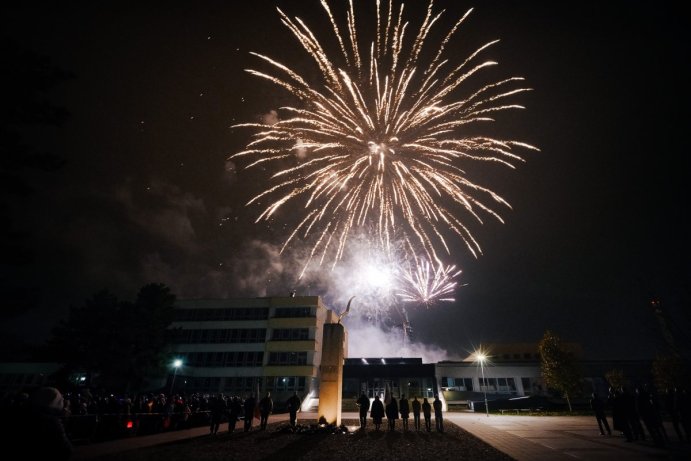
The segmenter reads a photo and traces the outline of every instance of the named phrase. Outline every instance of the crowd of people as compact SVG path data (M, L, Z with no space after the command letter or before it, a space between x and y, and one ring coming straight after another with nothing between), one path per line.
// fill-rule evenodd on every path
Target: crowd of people
M9 435L11 440L31 448L38 459L68 459L72 451L72 435L63 422L80 415L114 416L121 422L148 416L157 423L154 432L192 427L191 416L200 414L209 425L209 434L216 435L223 420L228 420L228 432L234 432L240 420L245 433L252 430L255 418L259 420L259 430L266 430L269 417L274 409L274 402L269 391L259 400L255 394L249 394L243 399L238 396L227 396L221 393L214 395L196 393L188 395L145 394L134 396L117 396L102 393L96 396L87 391L63 394L54 387L42 387L31 393L21 393L5 396L2 402L3 418L3 433ZM617 431L629 442L650 439L656 446L664 446L670 439L663 424L661 407L668 417L679 441L691 441L691 399L687 392L669 389L660 397L647 386L640 386L631 391L624 387L612 388L604 399L594 393L590 401L601 435L608 436ZM408 400L404 394L398 399L389 395L383 402L378 394L372 402L363 392L356 401L359 411L360 428L365 431L370 417L376 431L380 431L385 417L389 431L395 431L399 418L404 432L409 430L409 420L412 412L414 431L420 431L432 431L432 413L436 431L445 432L441 401L437 394L431 404L427 398ZM295 428L302 402L297 391L283 403L289 415L290 426ZM46 442L41 444L33 444L25 437L37 437ZM611 412L612 426L608 423L607 412ZM26 431L25 427L33 427L34 431Z
M213 397L210 403L210 434L217 434L220 425L224 418L227 417L228 423L228 432L234 432L238 421L243 421L244 432L252 431L253 419L259 419L259 430L266 430L269 416L273 413L274 403L270 392L267 392L265 396L257 402L254 394L248 395L246 399L242 400L238 397L227 397L222 394ZM296 427L297 423L297 414L300 410L302 402L296 390L291 397L285 402L285 406L289 414L289 419L291 427Z
M377 431L380 430L384 417L386 417L389 431L396 431L396 420L401 419L403 431L408 431L410 414L412 410L415 431L421 431L421 415L423 416L426 431L431 433L431 426L432 410L434 410L435 427L437 432L444 432L442 403L437 394L431 405L426 397L421 401L415 396L411 402L403 394L398 402L394 396L387 397L386 402L382 402L379 395L375 395L374 399L370 404L370 400L363 392L356 402L359 409L359 416L360 426L362 430L366 429L368 412Z
M602 398L595 393L591 395L590 405L595 415L601 436L612 436L612 430L620 433L627 442L644 441L649 437L656 446L662 447L671 440L664 426L661 411L661 405L669 417L676 436L679 441L690 441L691 419L691 399L687 392L673 388L667 389L664 395L664 402L660 402L657 394L651 390L647 385L634 388L633 392L623 386L618 388L611 387L606 398ZM607 409L611 409L612 421L611 429L607 419Z

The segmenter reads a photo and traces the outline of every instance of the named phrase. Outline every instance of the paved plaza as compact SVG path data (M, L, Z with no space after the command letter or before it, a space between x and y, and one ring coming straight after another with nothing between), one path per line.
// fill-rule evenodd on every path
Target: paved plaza
M586 460L590 461L611 460L691 460L691 444L678 442L671 425L665 427L671 441L666 448L655 448L649 439L645 442L626 442L621 435L601 436L594 417L582 416L545 416L487 415L479 413L451 412L446 414L446 418L491 445L519 461L537 461Z
M649 440L644 442L627 442L619 434L608 437L600 436L595 418L586 416L547 416L487 415L480 413L450 412L445 414L445 418L518 461L540 461L583 460L587 461L614 460L628 461L651 460L691 460L691 443L678 442L671 426L666 426L667 433L672 440L666 448L655 448ZM208 435L208 427L199 427L193 429L177 431L148 436L135 437L75 447L74 460L91 459L105 454L119 452L172 442L178 440ZM287 421L287 413L270 416L269 423ZM301 413L300 419L316 419L317 413ZM343 413L343 419L358 419L357 413ZM220 430L225 431L225 423Z

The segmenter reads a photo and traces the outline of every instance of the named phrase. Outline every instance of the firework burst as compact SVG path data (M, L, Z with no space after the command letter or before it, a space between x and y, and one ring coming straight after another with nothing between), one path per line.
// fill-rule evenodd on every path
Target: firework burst
M321 265L326 258L334 264L342 257L349 236L358 229L370 228L370 241L386 249L397 239L403 239L410 255L421 251L435 267L430 274L450 275L442 264L438 248L450 254L445 235L456 234L475 257L482 249L467 227L467 220L481 222L485 215L503 221L494 207L509 207L508 203L492 190L471 180L464 169L468 162L489 162L511 167L523 160L514 150L536 148L521 142L471 134L469 127L493 120L493 114L523 107L508 101L517 94L530 90L521 86L523 78L509 77L469 91L461 91L471 76L498 63L479 59L484 51L498 41L486 43L461 62L454 63L448 46L472 10L468 10L438 42L429 39L444 12L435 12L431 1L423 20L414 26L404 15L404 4L376 0L375 37L364 47L365 38L356 25L354 3L350 0L345 21L340 23L325 0L320 1L331 26L338 51L333 56L300 17L291 18L278 9L281 20L318 67L320 83L312 85L300 72L270 57L252 52L270 71L248 69L248 73L282 87L298 99L300 105L280 108L282 118L273 124L247 123L234 126L255 129L246 149L231 156L248 160L245 168L275 164L270 186L247 203L270 202L256 220L269 220L284 204L303 211L299 222L286 239L283 249L297 237L312 242L308 263L316 258Z
M401 277L403 280L402 289L397 293L401 300L405 302L413 302L423 304L428 306L437 301L442 301L451 302L455 300L451 296L455 290L457 283L454 279L461 274L462 270L457 270L455 265L444 265L440 263L435 267L426 260L422 260L413 266L408 267Z

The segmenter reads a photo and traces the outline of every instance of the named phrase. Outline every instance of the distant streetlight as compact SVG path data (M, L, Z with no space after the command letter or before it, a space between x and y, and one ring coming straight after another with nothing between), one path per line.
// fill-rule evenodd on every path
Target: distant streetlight
M176 375L178 370L181 366L183 361L179 359L175 359L173 363L174 371L173 378L172 378L169 396L172 397Z
M487 392L486 394L487 385L484 374L484 363L487 359L487 355L483 352L479 351L475 353L476 361L480 363L482 379L483 386L484 398L486 413L487 417L489 417L488 407Z

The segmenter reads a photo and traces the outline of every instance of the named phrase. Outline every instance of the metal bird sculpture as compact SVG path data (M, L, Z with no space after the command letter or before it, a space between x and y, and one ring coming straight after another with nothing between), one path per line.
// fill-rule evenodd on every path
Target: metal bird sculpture
M338 316L338 322L336 323L340 324L342 319L349 313L351 305L352 300L356 297L354 296L349 299L346 309Z

